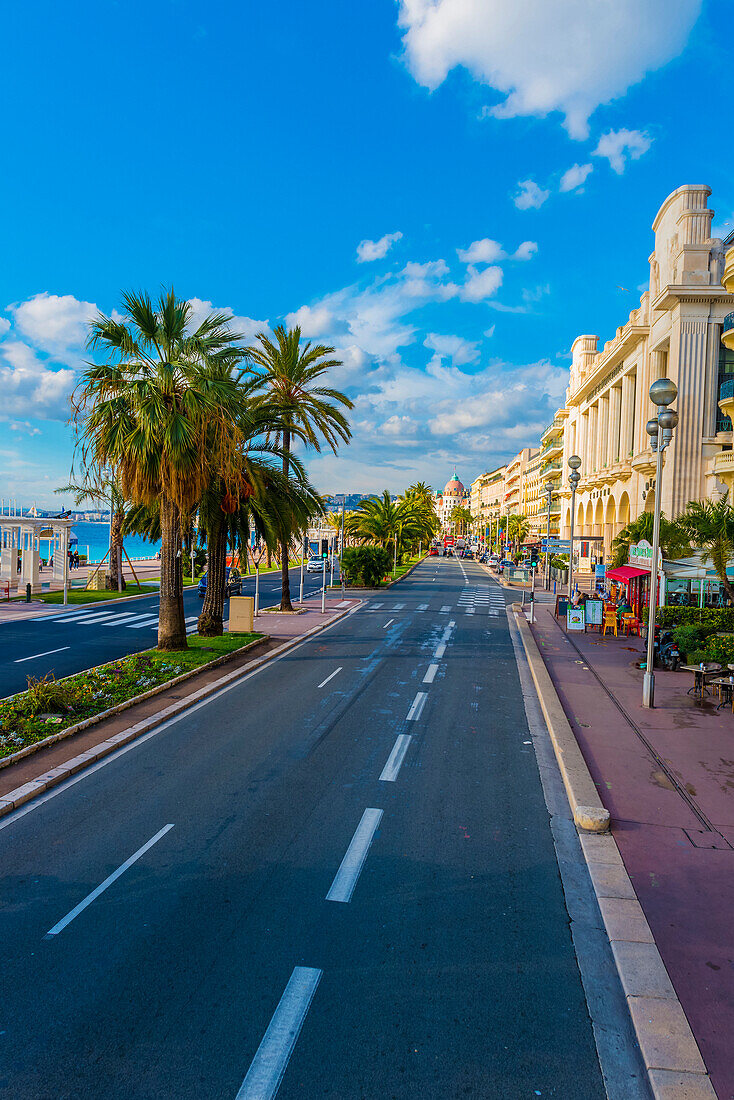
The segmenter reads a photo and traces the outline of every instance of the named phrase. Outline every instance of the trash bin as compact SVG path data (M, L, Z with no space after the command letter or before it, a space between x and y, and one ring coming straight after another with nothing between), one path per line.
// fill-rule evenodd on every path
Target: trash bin
M247 596L231 596L229 602L229 632L238 632L252 633L254 626L254 598Z

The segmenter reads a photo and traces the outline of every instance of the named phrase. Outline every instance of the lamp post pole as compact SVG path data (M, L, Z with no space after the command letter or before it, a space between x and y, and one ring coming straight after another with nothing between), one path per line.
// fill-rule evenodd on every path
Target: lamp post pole
M568 464L571 469L569 477L569 482L571 486L571 512L570 535L569 567L568 584L568 599L570 603L572 595L573 573L573 550L575 515L575 494L580 478L579 469L581 465L581 461L580 457L576 455L572 455L568 460Z
M552 486L548 484L545 490L547 494L547 535L546 558L546 573L545 584L546 590L550 590L550 530L551 518Z
M646 666L643 679L643 707L654 708L654 649L656 616L658 597L658 574L659 536L661 505L661 486L663 465L662 454L669 444L678 421L678 413L668 407L677 397L677 388L674 382L667 378L659 378L651 385L649 395L652 402L660 408L657 418L648 421L646 427L652 448L656 453L656 476L652 555L648 617L647 652Z

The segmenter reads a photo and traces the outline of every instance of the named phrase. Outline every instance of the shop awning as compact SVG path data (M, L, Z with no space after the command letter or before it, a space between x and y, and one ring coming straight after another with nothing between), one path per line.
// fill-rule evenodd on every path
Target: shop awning
M633 566L626 565L606 570L605 574L606 578L626 583L632 579L642 576L649 576L650 571L646 569Z

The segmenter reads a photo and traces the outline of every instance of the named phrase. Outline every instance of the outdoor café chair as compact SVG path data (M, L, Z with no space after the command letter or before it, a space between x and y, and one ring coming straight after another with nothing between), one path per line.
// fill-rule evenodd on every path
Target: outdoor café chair
M603 623L602 636L606 635L607 628L614 631L615 638L618 634L617 627L617 619L615 609L612 607L605 607L604 612L604 619Z

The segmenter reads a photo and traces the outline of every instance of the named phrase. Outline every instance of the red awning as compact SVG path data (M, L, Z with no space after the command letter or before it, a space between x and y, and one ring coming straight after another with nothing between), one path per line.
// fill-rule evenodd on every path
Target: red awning
M651 571L639 567L627 565L606 570L605 577L614 580L622 581L626 583L632 579L641 576L649 576Z

